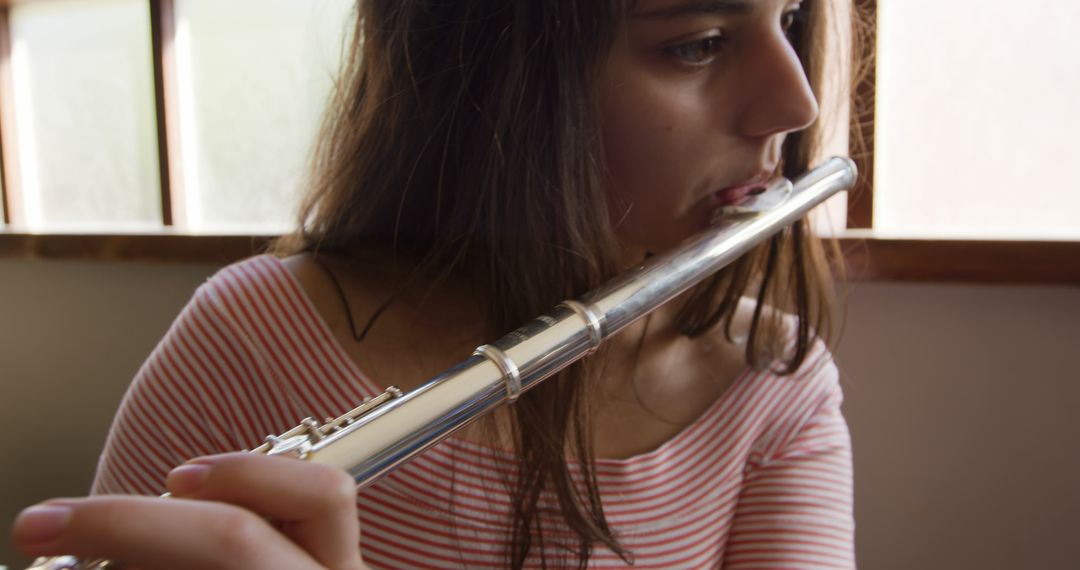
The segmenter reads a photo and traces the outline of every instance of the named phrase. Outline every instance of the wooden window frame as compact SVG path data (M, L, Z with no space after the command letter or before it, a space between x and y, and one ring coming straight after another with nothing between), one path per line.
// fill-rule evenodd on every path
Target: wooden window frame
M23 222L15 132L10 61L10 5L43 0L0 0L0 175L3 179L4 220L9 229L0 231L0 259L78 259L226 264L263 251L274 236L185 235L187 223L180 150L178 89L173 45L175 29L175 0L147 0L150 5L162 203L161 217L164 227L162 233L110 235L36 234L18 231ZM852 140L861 140L863 150L853 156L860 169L861 181L848 197L849 231L839 240L851 281L999 283L1003 284L1080 285L1080 241L1032 241L881 238L873 235L875 62L868 52L854 56L866 60L861 76L854 78L851 117ZM863 42L872 50L876 28L876 0L854 0L854 6L870 24Z

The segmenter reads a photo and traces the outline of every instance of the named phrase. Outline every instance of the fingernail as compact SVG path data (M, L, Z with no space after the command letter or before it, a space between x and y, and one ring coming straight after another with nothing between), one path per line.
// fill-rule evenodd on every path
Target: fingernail
M50 504L31 507L23 511L16 520L14 534L19 542L33 543L47 542L55 539L63 532L70 522L73 512L70 507Z
M186 464L172 470L167 477L167 486L171 493L175 495L181 495L193 493L199 489L204 483L210 471L210 466L201 464Z
M54 498L46 500L41 504L45 506L71 507L77 504L81 500L76 498Z

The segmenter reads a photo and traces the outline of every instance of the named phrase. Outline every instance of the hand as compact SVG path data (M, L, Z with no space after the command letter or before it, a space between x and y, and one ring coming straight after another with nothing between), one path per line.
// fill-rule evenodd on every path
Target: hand
M170 472L166 485L173 498L114 496L53 500L24 510L14 524L14 544L28 556L74 555L84 559L105 558L140 568L211 569L225 568L366 569L360 555L355 483L345 471L294 459L245 453L232 453L194 459Z

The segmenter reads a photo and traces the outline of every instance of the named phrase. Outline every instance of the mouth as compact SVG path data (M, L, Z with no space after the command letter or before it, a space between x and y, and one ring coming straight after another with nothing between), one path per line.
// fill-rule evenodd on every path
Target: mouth
M709 196L708 200L710 208L716 208L739 205L750 198L761 194L766 190L768 181L772 176L771 172L767 173L763 172L748 181L735 185L724 188L715 192Z

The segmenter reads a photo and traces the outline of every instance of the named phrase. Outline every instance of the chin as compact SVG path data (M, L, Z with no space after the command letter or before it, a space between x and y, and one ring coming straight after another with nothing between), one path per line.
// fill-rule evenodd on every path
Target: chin
M654 255L664 253L678 246L686 237L648 240L629 243L623 241L623 249L627 266L633 266Z
M615 231L627 259L632 260L631 265L639 262L649 254L660 254L675 248L688 239L709 227L709 220L707 216L688 216L684 219L660 221L641 224L652 231L623 232Z

